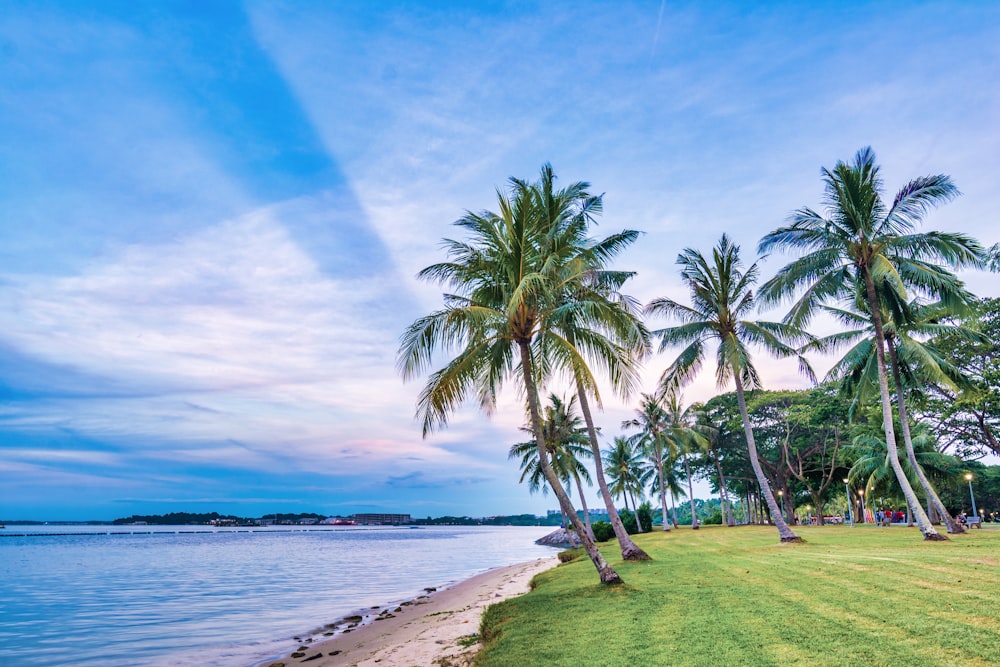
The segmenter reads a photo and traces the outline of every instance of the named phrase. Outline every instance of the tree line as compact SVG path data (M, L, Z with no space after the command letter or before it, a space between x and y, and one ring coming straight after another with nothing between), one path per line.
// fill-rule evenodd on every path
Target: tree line
M429 373L416 403L425 436L448 423L449 416L471 398L490 414L504 385L512 382L524 400L528 439L510 451L522 464L524 482L551 491L605 584L621 583L621 578L602 556L567 487L582 489L582 472L572 462L588 456L624 560L648 559L627 533L613 501L653 483L663 517L673 481L666 462L681 459L689 484L695 451L721 451L726 437L736 438L748 469L728 479L735 494L745 484L784 542L801 541L781 507L802 492L824 501L850 455L854 481L875 479L856 465L866 449L884 446L882 478L894 484L925 540L945 540L929 515L941 517L950 533L961 532L917 457L926 426L932 440L937 434L923 410L935 412L934 401L952 401L953 412L937 407L938 427L946 438L944 423L980 432L982 442L994 444L993 397L984 397L968 366L934 341L950 335L953 348L976 344L995 357L990 337L965 322L975 318L979 303L955 273L961 269L996 269L998 252L961 233L917 231L927 212L959 195L948 175L914 178L887 201L874 152L866 147L848 161L823 170L824 211L802 206L758 243L758 253L785 251L798 256L761 284L759 263L746 264L740 247L725 233L708 254L686 247L676 258L689 302L660 296L644 306L623 291L634 272L611 268L612 261L639 238L635 229L598 238L588 236L603 203L582 181L557 189L552 166L544 165L537 181L512 178L497 194L497 211L466 212L456 223L466 238L443 240L447 260L425 268L418 276L446 287L442 308L413 322L403 333L397 359L404 381ZM808 354L844 354L818 390L847 403L844 429L823 400L812 413L790 395L765 405L753 351L797 360L802 374L815 381ZM633 434L616 438L611 449L601 453L592 407L601 407L603 387L628 398L638 391L639 371L658 341L659 352L681 350L663 371L653 393L643 394L635 417L621 426ZM711 354L718 387L733 387L729 406L740 420L712 421L712 400L700 409L682 408L681 390L702 372ZM809 328L821 314L842 324L835 335L817 336ZM648 479L631 480L629 456L652 460ZM756 320L758 308L791 304L779 321ZM541 398L543 389L563 383L575 388L575 396ZM669 320L670 326L651 330L642 317ZM714 459L720 484L727 478L721 454ZM813 441L805 437L807 422L823 436ZM560 457L559 448L574 448L572 456ZM774 465L777 445L785 467Z

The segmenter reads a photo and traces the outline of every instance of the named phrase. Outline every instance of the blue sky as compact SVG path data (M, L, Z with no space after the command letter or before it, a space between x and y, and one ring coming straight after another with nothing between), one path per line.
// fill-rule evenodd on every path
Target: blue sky
M619 265L639 271L630 291L643 302L664 294L684 298L673 263L683 246L708 248L726 231L748 252L795 207L820 204L820 170L870 144L877 151L889 190L920 174L950 173L964 196L930 215L927 228L967 231L989 246L1000 240L995 219L1000 206L1000 6L988 3L485 2L481 3L353 2L0 2L0 518L111 518L137 513L216 510L248 515L274 511L401 511L419 515L541 512L555 501L528 494L505 450L521 438L518 398L509 394L492 420L468 406L442 431L423 441L413 415L419 383L403 384L393 366L398 336L413 319L440 306L440 289L413 279L418 270L442 258L439 243L464 210L494 207L494 188L512 175L531 179L548 160L564 183L585 179L606 196L601 232L633 227L646 233ZM804 386L793 367L761 360L768 387ZM630 406L609 400L599 421L611 436ZM1000 296L995 275L964 276L979 295ZM699 401L715 392L709 373L686 394ZM671 358L660 355L648 363L646 390ZM785 258L770 258L765 277Z

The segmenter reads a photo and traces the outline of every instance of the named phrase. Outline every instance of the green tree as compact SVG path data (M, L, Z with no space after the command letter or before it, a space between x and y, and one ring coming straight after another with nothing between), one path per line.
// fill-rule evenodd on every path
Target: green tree
M958 192L948 176L938 175L913 179L897 193L890 207L882 199L882 181L872 148L863 148L851 163L838 162L833 170L823 170L827 216L805 207L792 213L789 224L766 235L759 244L760 252L786 248L806 253L783 268L760 289L763 303L775 303L805 288L784 321L796 326L805 326L819 305L835 300L851 302L859 292L865 295L875 334L875 347L884 431L891 465L907 501L926 540L948 539L936 531L920 506L899 461L893 424L879 292L896 294L895 303L907 302L907 288L933 296L954 284L950 273L940 266L982 266L986 253L978 243L964 234L935 232L912 233L928 210L957 196Z
M583 483L591 484L590 472L583 461L592 457L586 430L580 417L574 413L575 396L568 403L552 393L549 398L550 404L546 406L543 424L546 450L550 458L549 462L559 478L568 486L572 483L577 487L587 532L593 536ZM533 439L511 446L508 459L519 459L522 472L519 482L523 484L527 480L531 494L541 490L544 496L548 488L539 460L537 443ZM531 433L531 427L525 427L521 430ZM567 517L564 521L569 528L569 522Z
M467 213L455 223L471 237L471 241L444 240L449 260L423 269L418 277L448 285L453 291L445 295L445 308L416 320L403 334L397 362L405 381L419 375L432 364L436 351L456 352L443 367L431 373L418 399L418 414L422 420L424 435L447 424L448 417L467 397L476 396L482 410L493 413L497 395L506 381L514 377L523 389L542 473L579 536L603 583L621 583L621 578L603 557L578 516L570 498L548 460L537 386L556 370L580 370L589 350L557 334L554 319L572 320L581 332L592 319L591 310L582 304L566 301L562 285L600 266L588 249L578 243L589 223L591 210L599 204L588 192L586 183L576 183L556 193L545 185L555 179L548 164L542 170L542 182L533 184L512 177L507 192L497 191L498 212ZM545 198L550 194L561 199L560 214L553 220Z
M960 318L962 327L978 333L978 340L970 340L964 331L952 330L935 334L929 342L944 357L960 369L963 376L971 382L971 387L954 388L944 383L926 384L927 394L916 409L921 421L932 423L941 443L963 458L977 458L988 452L1000 456L1000 348L996 343L1000 338L1000 299L985 298L976 303L973 314Z
M638 507L637 498L641 499L645 488L653 472L645 462L643 456L633 447L633 443L626 437L616 437L611 448L605 451L603 457L610 483L610 490L613 495L624 500L626 508L634 512ZM631 497L632 503L630 508L628 503ZM643 528L639 523L639 533Z
M655 396L643 393L639 408L635 410L635 417L622 422L622 428L639 428L639 432L631 440L632 444L637 446L648 456L657 476L656 492L660 499L662 515L664 517L663 530L667 533L670 529L670 524L667 520L666 488L663 483L663 468L665 463L664 448L668 444L664 436L666 429L666 413L659 401Z
M937 348L920 338L947 333L963 337L968 343L982 343L975 332L951 324L946 321L955 311L940 304L922 305L915 301L900 308L883 310L884 333L889 365L892 375L901 432L910 469L931 505L945 523L949 533L963 533L964 529L947 510L917 459L912 440L906 389L919 389L929 384L943 385L956 392L961 388L970 389L973 384ZM871 318L865 314L841 309L827 308L850 329L820 340L819 344L828 347L850 341L855 343L843 358L831 368L827 378L840 380L848 392L855 394L855 403L866 401L877 387L877 358Z
M743 272L738 247L724 234L713 252L711 264L697 250L685 249L678 257L682 278L689 288L692 306L685 306L665 297L653 300L646 308L647 313L679 319L683 324L653 332L661 338L661 350L673 345L686 345L677 358L663 373L660 385L668 391L695 377L702 367L708 342L714 340L718 342L716 379L719 387L731 380L735 386L752 468L783 542L801 541L782 518L769 483L761 468L745 399L744 388L756 388L760 383L747 344L756 344L779 356L798 356L790 344L804 344L808 337L794 325L744 320L754 309L753 288L759 273L756 263ZM802 370L811 373L804 361L800 358Z

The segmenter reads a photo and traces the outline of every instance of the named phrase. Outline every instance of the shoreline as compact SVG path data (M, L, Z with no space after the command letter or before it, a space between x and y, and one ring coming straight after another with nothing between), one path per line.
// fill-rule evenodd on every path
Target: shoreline
M478 650L478 641L471 640L470 635L478 635L480 618L486 606L528 592L531 579L538 573L556 566L559 562L556 555L513 565L495 568L400 604L374 608L366 615L348 616L304 636L298 650L255 663L253 667L293 667L301 664L310 667L384 667L438 664L443 659L465 665Z

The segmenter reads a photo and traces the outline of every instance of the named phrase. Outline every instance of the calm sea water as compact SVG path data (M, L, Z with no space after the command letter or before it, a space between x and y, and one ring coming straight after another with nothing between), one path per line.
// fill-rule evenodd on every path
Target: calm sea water
M443 587L491 568L553 555L555 550L532 543L552 529L515 527L335 528L292 532L263 529L247 531L185 527L8 527L0 541L0 665L7 667L48 667L68 665L118 667L150 666L247 667L298 646L292 637L308 633L351 612L415 597L426 587ZM19 537L10 534L26 532L47 534Z

